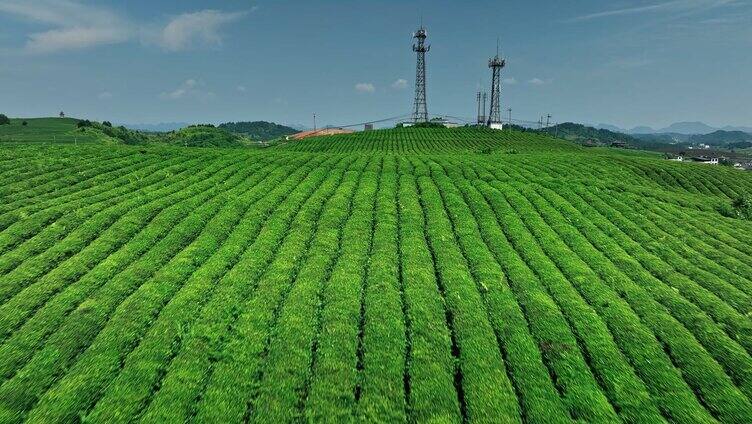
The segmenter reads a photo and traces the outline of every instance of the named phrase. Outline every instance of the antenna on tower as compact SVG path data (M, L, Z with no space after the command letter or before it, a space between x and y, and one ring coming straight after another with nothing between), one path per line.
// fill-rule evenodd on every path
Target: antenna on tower
M420 22L420 28L413 34L413 38L417 41L411 46L417 57L415 93L413 119L414 123L424 122L428 122L428 117L426 95L426 72L425 55L430 49L430 45L424 44L427 37L427 31L423 26L421 14Z
M489 60L488 66L492 71L491 96L491 104L487 124L490 127L494 129L503 129L503 124L501 118L500 104L501 86L501 69L505 67L506 61L500 57L499 48L500 43L497 37L497 55Z

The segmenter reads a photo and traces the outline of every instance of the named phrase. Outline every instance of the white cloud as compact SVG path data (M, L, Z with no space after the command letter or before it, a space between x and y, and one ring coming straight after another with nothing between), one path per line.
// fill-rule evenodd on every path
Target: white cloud
M187 79L179 87L171 91L161 93L159 97L166 100L177 100L185 98L191 98L204 100L210 98L215 97L215 93L211 91L204 91L203 88L204 84L200 81L193 79Z
M38 54L80 49L101 45L120 43L133 37L134 31L131 25L116 14L106 9L93 6L83 5L76 2L65 0L27 0L23 1L13 0L0 0L0 13L6 13L26 20L54 27L46 31L29 34L25 47L26 52Z
M146 44L156 44L168 51L184 50L199 45L220 45L222 41L221 28L244 17L249 12L225 12L214 10L206 10L181 14L162 24L135 22L105 7L91 5L72 0L0 0L0 14L7 14L23 20L46 26L46 30L29 33L24 49L27 53L42 54L85 49L103 45L109 45L141 40Z
M508 77L510 78L504 78L502 81L503 84L509 85L513 85L517 84L518 81L513 77Z
M84 5L71 0L0 0L0 11L20 17L30 21L65 27L81 25L90 26L105 26L122 21L116 14L106 9L93 6Z
M550 80L545 80L538 78L533 78L529 80L528 81L529 84L538 86L547 84L551 82Z
M616 16L657 12L668 12L687 11L709 9L734 4L738 0L676 0L656 4L610 10L588 14L576 17L569 20L571 22L576 22Z
M375 91L375 86L371 83L357 83L355 86L355 90L361 93L374 93Z
M237 91L241 92L245 92L247 91L247 87L243 85L239 85L236 87Z
M113 96L111 92L105 91L100 93L99 93L97 97L102 100L111 99Z
M164 27L159 37L159 44L168 51L177 51L184 50L195 45L220 45L222 41L222 37L219 31L224 25L234 22L246 15L246 12L234 12L228 13L215 10L204 10L202 11L182 14L174 18Z
M112 27L113 28L97 27L75 27L46 31L46 32L30 34L29 39L26 44L26 50L30 53L39 54L81 49L102 45L116 44L127 41L130 37L128 31L122 28Z
M401 78L399 79L398 79L392 83L391 87L395 89L403 89L407 88L407 84L408 84L407 80Z

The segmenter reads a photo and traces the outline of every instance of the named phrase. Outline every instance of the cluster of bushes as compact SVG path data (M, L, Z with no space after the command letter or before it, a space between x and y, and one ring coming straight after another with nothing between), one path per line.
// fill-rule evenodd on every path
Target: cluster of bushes
M723 215L727 217L749 220L752 220L752 196L743 196L739 197L729 204L724 204L719 208L719 212Z
M209 124L202 125L193 125L167 134L162 140L170 144L178 145L188 147L239 147L243 145L242 137L222 129Z
M752 142L746 141L742 141L740 142L736 142L730 143L726 146L731 149L743 149L752 148Z
M253 122L231 122L220 124L218 127L234 133L242 134L254 140L270 140L297 133L298 131L290 127L285 126L270 122L260 121Z
M149 141L149 137L141 132L129 130L123 126L115 127L106 120L99 128L102 132L110 137L116 138L122 141L123 143L131 145L145 143Z
M149 141L149 137L141 132L130 130L123 126L114 127L110 121L105 121L100 124L87 119L85 120L81 120L76 123L76 127L81 131L86 131L87 128L95 129L101 132L107 136L118 140L129 145L142 144Z
M8 118L8 116L4 114L0 114L0 125L10 125L11 123L10 118ZM27 126L28 124L28 122L24 120L21 124L23 126Z

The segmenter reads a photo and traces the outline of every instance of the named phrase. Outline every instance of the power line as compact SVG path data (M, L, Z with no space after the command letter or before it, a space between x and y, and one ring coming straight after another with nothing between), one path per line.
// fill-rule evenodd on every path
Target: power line
M385 118L376 120L371 120L363 122L353 124L343 125L328 125L327 128L322 129L335 128L348 128L362 126L366 124L372 124L393 121L397 120L411 117L413 115L410 113L404 114L392 117Z

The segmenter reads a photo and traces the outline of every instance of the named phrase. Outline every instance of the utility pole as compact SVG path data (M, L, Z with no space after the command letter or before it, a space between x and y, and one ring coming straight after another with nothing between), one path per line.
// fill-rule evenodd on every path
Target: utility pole
M550 124L551 114L547 114L546 124L546 128L549 128Z
M482 98L482 106L481 121L481 125L484 125L486 120L485 111L486 111L487 93L483 91Z
M508 113L508 122L510 127L510 131L511 131L512 117L512 109L511 107L507 109Z
M477 118L476 122L478 125L482 124L481 109L481 93L479 90L477 93Z
M313 128L315 132L317 130L316 121L316 115L317 114L313 113Z

